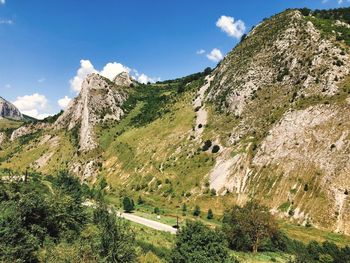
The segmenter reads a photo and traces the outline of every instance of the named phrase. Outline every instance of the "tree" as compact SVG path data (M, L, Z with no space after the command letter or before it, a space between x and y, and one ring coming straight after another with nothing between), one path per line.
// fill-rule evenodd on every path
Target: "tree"
M193 214L195 216L199 216L201 212L200 208L197 204L194 209Z
M157 207L154 208L154 213L158 215L160 214L160 209Z
M129 213L133 211L134 209L134 204L132 199L128 197L124 197L123 200L123 208L125 212Z
M212 230L199 222L187 222L186 226L179 230L177 234L175 247L172 252L171 257L171 262L176 263L188 263L192 262L211 263L217 263L228 262L229 258L228 248L223 233L217 230Z
M144 204L144 201L141 196L139 196L137 202L138 205L140 205Z
M98 208L99 211L95 212L100 215L96 217L97 222L100 232L99 240L100 244L100 248L99 255L104 259L103 262L123 263L136 262L136 252L134 244L135 244L135 235L125 220L118 218L112 213L110 214L107 209L103 208Z
M271 238L273 236L277 233L277 224L274 218L269 212L268 208L254 201L249 201L244 207L234 206L229 213L225 218L224 231L227 235L230 246L234 249L244 250L248 248L254 253L256 253L261 245L267 238Z
M207 215L207 219L210 219L208 220L213 219L214 215L213 214L212 209L209 209Z
M183 216L185 216L187 211L187 207L186 204L183 204L182 207L182 212Z

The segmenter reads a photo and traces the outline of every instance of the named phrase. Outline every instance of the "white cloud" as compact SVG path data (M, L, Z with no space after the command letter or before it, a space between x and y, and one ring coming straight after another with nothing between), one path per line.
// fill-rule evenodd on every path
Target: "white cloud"
M103 69L99 74L113 81L116 76L122 72L130 72L130 69L119 63L115 62L111 63L109 63L105 65Z
M37 93L33 93L35 94L22 96L17 97L16 101L12 103L24 114L38 119L42 119L50 115L50 114L47 113L48 102L47 98L43 95Z
M350 0L338 0L338 4L343 4L345 2L350 3Z
M82 84L87 75L92 74L90 73L95 73L97 72L92 64L89 60L81 60L80 63L80 67L77 72L77 75L72 79L70 81L71 90L77 93L79 93L81 89Z
M217 28L218 27L229 36L232 37L237 38L237 39L241 38L244 33L246 29L245 24L242 20L239 20L235 21L233 17L225 16L224 15L220 17L216 23Z
M197 55L201 55L205 53L205 50L203 49L201 49L196 52Z
M42 83L46 81L46 79L45 78L41 78L37 80L39 81L37 82Z
M0 24L7 25L13 25L14 23L14 21L10 19L0 19Z
M146 75L142 73L142 74L136 77L137 81L143 84L147 84L148 82L153 83L154 83L161 80L158 76L158 78L151 78Z
M65 96L65 97L58 100L57 102L58 104L63 110L67 108L68 104L70 103L72 99L67 96Z
M7 2L4 0L0 0L0 4L5 4Z
M84 80L89 74L93 73L97 73L113 81L116 76L122 72L128 72L131 76L133 78L141 83L145 84L149 82L154 83L161 80L159 77L155 78L148 77L145 73L140 74L137 70L124 66L123 64L115 62L111 62L106 64L101 71L96 70L93 64L88 60L80 60L80 67L77 72L76 76L72 79L70 81L71 90L77 93L79 93L81 89L82 84Z
M10 88L12 87L11 84L5 84L5 88L9 89Z
M207 58L212 61L214 62L218 62L222 60L223 59L223 55L221 51L219 49L215 48L208 54L207 53Z

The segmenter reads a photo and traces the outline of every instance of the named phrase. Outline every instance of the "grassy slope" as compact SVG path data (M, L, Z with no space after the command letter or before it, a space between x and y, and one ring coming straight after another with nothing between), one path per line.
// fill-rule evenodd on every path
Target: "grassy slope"
M0 131L3 131L9 129L15 129L21 126L24 123L21 121L12 120L3 118L1 119L0 120Z

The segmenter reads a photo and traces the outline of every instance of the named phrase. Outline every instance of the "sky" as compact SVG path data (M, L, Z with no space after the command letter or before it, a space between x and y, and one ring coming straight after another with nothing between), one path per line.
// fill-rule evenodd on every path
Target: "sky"
M122 71L127 71L140 82L151 82L179 77L201 71L208 66L213 67L237 44L242 35L264 19L288 8L303 7L314 9L345 7L350 6L350 0L252 0L248 1L218 0L214 1L204 0L135 0L131 1L119 0L59 0L0 0L0 96L14 103L23 113L40 119L58 112L66 107L70 100L78 94L81 83L88 73L96 72L110 79Z

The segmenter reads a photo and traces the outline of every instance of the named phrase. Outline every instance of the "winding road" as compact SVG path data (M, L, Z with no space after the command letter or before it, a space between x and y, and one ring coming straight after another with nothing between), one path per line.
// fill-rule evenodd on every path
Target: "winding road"
M165 224L155 221L143 218L144 217L137 216L132 214L124 213L117 212L117 216L136 223L140 224L159 231L168 232L172 234L176 234L177 230L177 229Z

